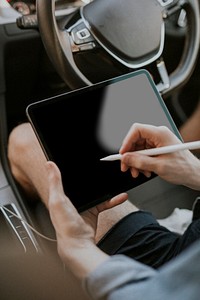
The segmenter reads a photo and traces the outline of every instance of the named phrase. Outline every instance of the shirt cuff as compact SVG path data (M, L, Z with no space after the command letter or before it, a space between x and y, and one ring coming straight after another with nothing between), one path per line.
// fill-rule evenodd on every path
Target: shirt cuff
M99 266L92 272L89 275L83 282L83 286L89 296L95 299L103 299L111 293L120 287L122 287L131 282L132 284L140 282L144 280L157 274L156 270L139 262L138 262L123 255L114 255L107 260Z

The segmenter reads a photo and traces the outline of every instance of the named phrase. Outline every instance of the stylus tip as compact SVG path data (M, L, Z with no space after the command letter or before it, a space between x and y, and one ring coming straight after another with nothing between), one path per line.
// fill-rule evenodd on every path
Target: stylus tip
M111 161L120 160L121 158L121 154L113 154L115 155L110 155L100 159L102 161Z

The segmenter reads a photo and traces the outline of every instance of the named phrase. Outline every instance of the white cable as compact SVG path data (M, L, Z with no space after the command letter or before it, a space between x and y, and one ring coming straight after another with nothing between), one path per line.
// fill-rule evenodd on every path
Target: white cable
M56 242L58 240L50 238L42 234L30 225L29 223L19 216L6 207L4 206L0 206L2 209L7 211L17 218L22 222L23 222L33 231L38 235L43 238L47 240L52 242Z

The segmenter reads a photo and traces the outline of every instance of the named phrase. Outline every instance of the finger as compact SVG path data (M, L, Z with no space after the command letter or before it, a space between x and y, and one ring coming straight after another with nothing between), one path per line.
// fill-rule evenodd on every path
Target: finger
M152 140L155 134L155 131L156 127L152 125L141 124L139 123L134 123L131 127L129 131L123 141L122 145L120 149L120 153L124 153L124 152L136 150L134 144L136 143L140 145L140 149L142 149L141 145L145 143L146 145L146 141L148 141ZM154 134L151 133L153 132Z
M143 174L148 178L150 178L152 174L150 171L143 171Z
M126 172L129 168L129 166L123 162L123 157L121 160L121 166L120 167L122 172Z
M49 196L48 205L51 217L54 221L55 222L62 219L65 220L66 216L70 215L75 209L71 202L67 197L64 192L63 188L61 175L59 170L57 166L52 162L47 162L47 166L49 185Z
M48 161L47 164L48 177L49 183L48 188L49 186L49 195L52 199L57 198L54 196L58 194L56 193L62 194L64 193L62 183L61 175L60 171L55 163Z
M130 166L125 163L122 162L126 160L122 159L121 162L121 171L124 172L128 171L128 170L130 171L133 178L137 178L139 174L139 170L138 169L133 167L132 165Z
M113 207L121 204L127 200L128 198L128 194L126 193L122 193L110 199L107 204L108 206L108 208L112 208Z
M122 158L123 162L127 167L139 170L147 171L152 172L156 162L158 162L158 157L152 157L144 155L133 153L125 153Z
M151 176L151 172L143 170L140 170L139 173L142 173L145 177L150 178Z
M125 202L128 198L128 194L126 193L122 193L118 195L102 203L101 203L98 205L97 206L98 211L101 212L108 209L112 208Z
M139 175L139 170L135 168L132 168L131 166L130 171L133 178L137 178Z

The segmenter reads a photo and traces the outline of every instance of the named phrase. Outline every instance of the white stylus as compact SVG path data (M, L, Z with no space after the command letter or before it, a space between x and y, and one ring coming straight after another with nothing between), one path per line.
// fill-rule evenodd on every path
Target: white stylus
M175 152L177 151L189 149L190 150L199 149L200 147L200 141L193 141L195 142L190 142L186 143L171 145L162 147L147 149L136 151L134 152L141 154L150 156L154 156L164 154ZM102 161L111 161L120 160L122 155L120 154L113 154L100 159Z

